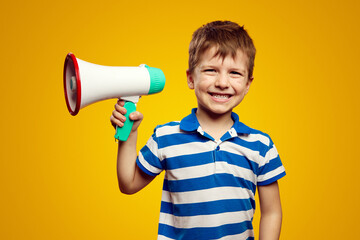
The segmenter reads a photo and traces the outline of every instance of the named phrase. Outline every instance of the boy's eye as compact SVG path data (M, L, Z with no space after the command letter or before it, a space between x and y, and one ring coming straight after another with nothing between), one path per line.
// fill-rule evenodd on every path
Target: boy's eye
M215 72L215 69L205 69L204 72Z
M239 72L235 71L233 71L231 72L229 73L233 75L243 76L243 74Z

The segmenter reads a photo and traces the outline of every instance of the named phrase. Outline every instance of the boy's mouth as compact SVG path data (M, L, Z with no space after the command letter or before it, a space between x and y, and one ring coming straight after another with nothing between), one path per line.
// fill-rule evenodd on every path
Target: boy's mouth
M218 99L228 99L232 96L229 94L224 94L214 93L210 93L211 96Z

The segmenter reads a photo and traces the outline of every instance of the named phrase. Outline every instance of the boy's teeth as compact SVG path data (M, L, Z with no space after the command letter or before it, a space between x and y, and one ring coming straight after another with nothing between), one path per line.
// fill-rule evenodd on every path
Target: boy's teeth
M214 94L212 95L216 98L226 99L230 97L228 95L224 95Z

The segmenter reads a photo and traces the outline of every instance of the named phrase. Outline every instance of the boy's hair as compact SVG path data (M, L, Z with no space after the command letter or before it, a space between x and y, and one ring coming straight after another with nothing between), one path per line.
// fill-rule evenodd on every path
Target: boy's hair
M240 26L236 23L229 21L215 21L206 24L201 27L193 33L192 39L190 43L189 50L189 72L192 73L197 65L199 61L202 54L208 49L214 46L218 48L215 56L219 56L224 58L230 54L234 58L236 55L238 49L242 50L244 54L246 54L248 58L248 70L249 78L251 78L253 74L254 62L256 51L255 47L252 40L243 26Z

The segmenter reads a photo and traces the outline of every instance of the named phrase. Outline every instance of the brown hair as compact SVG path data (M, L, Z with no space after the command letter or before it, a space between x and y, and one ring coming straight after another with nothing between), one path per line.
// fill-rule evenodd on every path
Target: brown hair
M205 51L211 47L215 46L218 48L217 52L214 56L219 56L223 58L230 54L234 58L238 49L242 50L244 54L246 54L248 58L248 77L251 78L253 74L254 62L256 51L255 47L252 40L243 26L240 26L236 23L229 21L216 21L205 24L193 33L192 39L190 43L189 50L189 72L192 73L199 61L201 56Z

